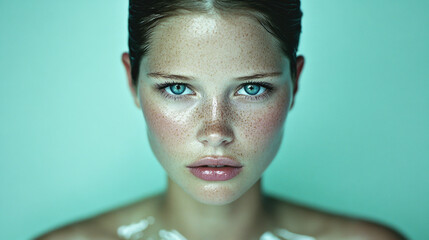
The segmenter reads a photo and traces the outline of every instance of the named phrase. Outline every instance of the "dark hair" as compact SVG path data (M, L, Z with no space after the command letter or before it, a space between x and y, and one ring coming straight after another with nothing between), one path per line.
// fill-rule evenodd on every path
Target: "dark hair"
M301 23L302 13L300 9L300 0L129 0L129 16L128 23L129 37L128 41L131 66L131 73L134 86L137 86L138 81L139 69L142 57L147 53L150 39L153 29L159 21L165 18L191 12L208 13L208 12L229 13L242 13L250 15L256 18L266 30L274 36L279 41L281 48L290 61L291 76L295 82L296 72L296 56L301 30Z

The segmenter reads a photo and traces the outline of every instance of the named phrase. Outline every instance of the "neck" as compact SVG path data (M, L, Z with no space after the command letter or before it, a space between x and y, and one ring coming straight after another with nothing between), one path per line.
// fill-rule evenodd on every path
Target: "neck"
M199 202L194 199L169 178L168 180L168 188L161 209L161 213L164 225L170 229L177 229L185 238L190 239L250 239L262 233L263 229L267 229L270 223L268 216L266 201L261 192L261 180L254 184L245 194L235 201L225 205L210 205Z

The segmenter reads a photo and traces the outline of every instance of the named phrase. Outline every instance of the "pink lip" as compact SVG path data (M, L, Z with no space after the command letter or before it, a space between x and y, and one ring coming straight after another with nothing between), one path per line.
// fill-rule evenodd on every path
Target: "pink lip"
M203 180L210 181L225 181L233 178L239 174L242 169L242 165L238 162L230 158L222 156L210 156L201 159L187 166L192 174L197 177ZM222 166L224 167L210 167L207 165Z

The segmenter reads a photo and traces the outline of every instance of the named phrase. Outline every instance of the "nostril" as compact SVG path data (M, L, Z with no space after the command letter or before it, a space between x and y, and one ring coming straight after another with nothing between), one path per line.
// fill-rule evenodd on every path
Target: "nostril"
M216 146L230 144L228 143L232 142L233 138L232 136L216 134L211 134L209 135L204 135L199 138L199 141L203 143L205 145Z
M200 128L197 134L197 139L202 143L205 145L216 146L228 144L233 141L234 138L234 134L228 122L222 121L213 122L209 121L211 122L205 122Z

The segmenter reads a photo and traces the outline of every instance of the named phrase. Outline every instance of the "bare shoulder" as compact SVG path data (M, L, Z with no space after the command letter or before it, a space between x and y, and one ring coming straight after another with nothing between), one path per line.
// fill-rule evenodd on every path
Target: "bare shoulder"
M338 239L361 240L403 240L407 238L396 230L382 224L366 220L336 214L313 208L290 201L278 198L271 197L271 200L275 209L275 217L278 225L290 231L295 233L313 237L319 240L334 240Z
M348 238L346 239L358 239L379 240L405 240L406 237L393 228L377 223L365 220L351 219L346 225L346 230L345 234Z
M107 232L105 232L101 229L91 220L87 220L74 223L70 224L58 228L35 238L37 240L61 240L59 239L68 240L74 239L77 240L102 239L111 240L115 239L112 235Z
M134 202L130 204L84 219L59 227L35 238L35 240L72 240L88 240L86 239L97 240L99 239L108 240L118 239L117 232L118 227L128 224L131 222L137 222L146 217L153 215L153 211L155 210L160 198L163 197L160 195L155 195L155 196Z

